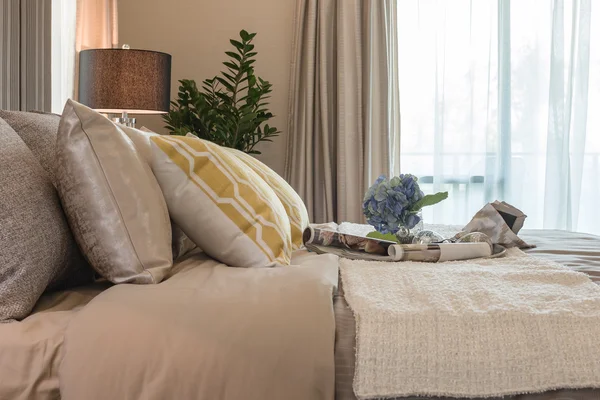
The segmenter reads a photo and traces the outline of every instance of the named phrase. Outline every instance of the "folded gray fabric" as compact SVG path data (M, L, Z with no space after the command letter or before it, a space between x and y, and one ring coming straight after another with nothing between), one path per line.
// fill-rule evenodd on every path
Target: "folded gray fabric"
M521 211L508 203L496 201L495 202L486 204L481 210L477 212L473 218L462 230L456 237L456 239L468 233L475 232L482 232L489 236L494 244L499 244L508 248L515 247L522 248L529 248L536 247L527 243L516 235L523 225L524 221L527 216Z

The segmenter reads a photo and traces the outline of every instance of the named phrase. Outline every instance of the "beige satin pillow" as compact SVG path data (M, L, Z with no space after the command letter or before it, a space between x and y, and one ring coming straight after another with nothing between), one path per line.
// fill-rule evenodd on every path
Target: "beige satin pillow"
M70 99L66 105L60 122L57 141L57 188L72 231L82 251L94 269L105 278L114 283L129 283L148 284L161 282L172 265L171 228L165 200L147 162L121 128L100 114Z
M156 136L160 136L160 135L143 126L139 129L118 125L133 142L136 148L149 165L151 165L152 155L151 142L150 138ZM197 245L171 220L172 238L172 246L173 260L176 260L197 247Z

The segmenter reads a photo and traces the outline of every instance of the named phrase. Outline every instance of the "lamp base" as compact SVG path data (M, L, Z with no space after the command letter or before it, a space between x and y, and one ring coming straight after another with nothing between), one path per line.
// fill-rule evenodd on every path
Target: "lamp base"
M134 118L129 118L128 113L126 112L122 112L122 115L119 117L114 117L110 118L112 122L118 123L126 126L129 127L135 128L136 119Z

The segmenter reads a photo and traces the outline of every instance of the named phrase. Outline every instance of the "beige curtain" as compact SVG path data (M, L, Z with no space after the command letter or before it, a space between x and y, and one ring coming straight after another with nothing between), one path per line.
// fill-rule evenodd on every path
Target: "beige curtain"
M380 174L389 174L391 170L391 137L399 133L394 123L399 117L393 103L397 98L397 88L391 87L394 82L391 78L394 68L390 50L395 36L391 22L394 0L299 0L297 5L289 105L288 144L285 175L288 180L305 201L313 222L344 221L359 222L363 220L361 207L364 193L369 184Z
M75 45L76 49L74 98L77 98L78 88L79 54L80 50L99 48L115 48L119 46L118 35L118 25L117 0L77 0L76 33Z
M118 29L117 6L117 0L77 0L76 44L76 51L94 48L111 48L118 47Z
M51 26L51 0L0 0L0 109L31 111L32 110L50 111L51 99L51 52L50 48Z

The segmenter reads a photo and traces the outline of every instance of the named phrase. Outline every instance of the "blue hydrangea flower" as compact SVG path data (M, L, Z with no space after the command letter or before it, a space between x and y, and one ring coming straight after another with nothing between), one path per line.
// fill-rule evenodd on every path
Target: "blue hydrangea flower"
M375 227L380 233L396 233L401 225L411 229L420 222L420 218L412 208L424 195L418 184L416 176L408 174L402 174L389 180L385 175L379 176L375 182L368 190L365 195L363 202L363 212L367 219L368 223Z

